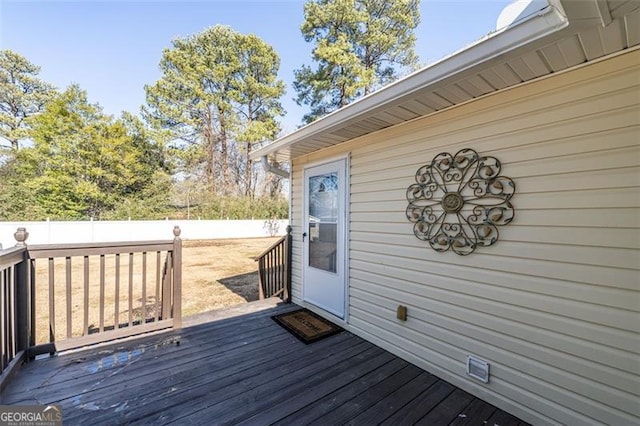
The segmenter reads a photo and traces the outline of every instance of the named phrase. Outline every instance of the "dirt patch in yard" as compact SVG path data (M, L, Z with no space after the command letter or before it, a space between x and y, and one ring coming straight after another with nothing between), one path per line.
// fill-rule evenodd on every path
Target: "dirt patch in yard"
M187 316L215 309L224 308L258 299L258 290L257 263L254 258L278 240L278 238L253 238L251 239L242 239L191 241L185 241L183 248L183 315Z

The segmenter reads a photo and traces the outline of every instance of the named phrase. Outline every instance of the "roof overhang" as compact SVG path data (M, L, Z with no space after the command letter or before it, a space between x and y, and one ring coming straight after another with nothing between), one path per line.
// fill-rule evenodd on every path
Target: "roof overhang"
M281 162L318 151L376 131L438 112L483 96L617 52L640 43L640 3L636 0L549 0L538 9L508 26L487 36L466 48L415 72L301 128L250 154L252 160L270 156Z

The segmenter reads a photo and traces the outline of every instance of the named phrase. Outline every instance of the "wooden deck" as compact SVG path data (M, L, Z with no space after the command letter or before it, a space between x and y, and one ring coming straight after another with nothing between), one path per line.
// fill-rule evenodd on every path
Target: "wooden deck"
M275 306L268 300L218 314L206 315L187 321L181 332L142 337L113 345L65 354L32 362L22 368L2 395L2 404L58 404L62 406L64 424L168 424L316 424L320 425L355 424L367 425L382 424L395 425L414 424L437 425L461 424L518 425L523 422L348 332L343 332L309 345L302 343L269 318L274 314L298 308L292 304Z

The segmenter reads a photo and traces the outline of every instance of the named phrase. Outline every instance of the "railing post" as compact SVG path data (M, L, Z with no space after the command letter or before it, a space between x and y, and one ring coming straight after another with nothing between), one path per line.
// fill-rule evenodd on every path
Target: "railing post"
M285 254L284 258L285 278L283 297L283 301L287 303L291 303L291 290L292 268L292 228L289 224L286 229L287 235L285 239Z
M181 298L182 276L182 241L180 238L181 231L179 226L175 226L173 230L174 237L173 246L173 265L172 269L173 273L173 283L174 287L173 292L173 316L174 328L177 329L181 328L182 323L181 318Z
M16 347L17 351L26 350L30 347L30 342L32 339L30 335L31 324L33 324L33 313L29 302L30 296L30 273L28 252L26 248L26 241L29 235L25 228L18 228L14 236L17 242L16 247L24 247L23 260L15 268L15 282L9 285L15 285L16 309Z

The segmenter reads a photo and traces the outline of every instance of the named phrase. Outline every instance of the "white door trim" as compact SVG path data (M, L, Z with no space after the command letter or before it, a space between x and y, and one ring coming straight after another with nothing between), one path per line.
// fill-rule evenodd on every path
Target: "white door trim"
M302 207L301 211L302 219L302 233L308 232L308 217L305 216L308 209L309 198L308 191L308 184L309 170L342 162L343 172L343 182L341 198L342 211L340 213L340 218L342 221L342 234L337 243L342 245L342 259L338 259L339 265L342 269L341 277L344 292L343 296L342 317L337 313L314 304L308 300L306 295L308 258L308 239L302 243L301 270L302 285L301 292L302 300L304 305L309 305L316 310L320 309L322 313L326 314L341 323L348 324L349 309L349 260L349 216L350 188L350 156L347 154L303 165L302 176L303 183L302 188Z

